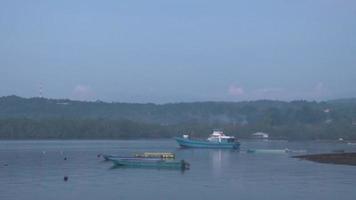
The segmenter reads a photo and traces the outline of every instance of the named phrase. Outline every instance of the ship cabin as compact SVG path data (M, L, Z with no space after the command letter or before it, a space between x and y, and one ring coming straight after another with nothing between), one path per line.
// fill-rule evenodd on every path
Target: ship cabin
M234 143L235 141L235 137L233 136L227 136L222 132L224 131L218 130L214 130L213 132L207 140L211 142L224 143Z

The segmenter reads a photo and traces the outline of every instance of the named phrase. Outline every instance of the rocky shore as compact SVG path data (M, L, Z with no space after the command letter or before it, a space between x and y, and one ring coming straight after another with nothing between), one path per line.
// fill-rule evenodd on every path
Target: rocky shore
M316 162L323 163L338 164L347 165L351 165L356 166L356 153L328 153L324 154L317 154L307 155L294 156L292 157Z

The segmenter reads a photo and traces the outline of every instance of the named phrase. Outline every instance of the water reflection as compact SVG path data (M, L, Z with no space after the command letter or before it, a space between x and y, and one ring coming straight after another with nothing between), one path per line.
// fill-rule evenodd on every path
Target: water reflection
M218 176L222 174L224 172L225 166L229 166L230 164L231 159L236 156L239 152L239 151L234 150L230 150L214 149L209 152L209 157L211 157L211 160L213 172L214 175Z

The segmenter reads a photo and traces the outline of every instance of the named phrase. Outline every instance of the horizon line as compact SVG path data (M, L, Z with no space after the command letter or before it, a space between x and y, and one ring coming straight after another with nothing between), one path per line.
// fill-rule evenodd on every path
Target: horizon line
M232 101L228 101L220 100L222 101L211 100L189 101L163 102L165 103L144 102L135 102L113 101L106 101L98 99L94 100L82 100L67 98L58 98L33 96L31 97L26 97L18 95L12 94L13 95L8 95L0 96L0 99L3 98L13 97L25 99L42 99L47 100L68 101L76 102L91 103L113 103L134 104L153 104L157 105L174 104L195 103L243 103L250 102L267 101L271 101L288 103L301 101L310 102L317 102L317 103L334 101L341 100L356 100L356 97L345 97L332 99L320 100L309 100L301 98L301 99L288 100L270 99L260 99L248 100Z

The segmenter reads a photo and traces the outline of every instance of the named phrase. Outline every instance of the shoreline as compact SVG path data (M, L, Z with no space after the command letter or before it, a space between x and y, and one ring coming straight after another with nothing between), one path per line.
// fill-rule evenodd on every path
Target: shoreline
M331 153L315 154L303 155L293 156L293 158L298 158L302 160L306 160L320 163L331 164L347 165L356 166L356 152L350 152L346 153Z

